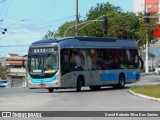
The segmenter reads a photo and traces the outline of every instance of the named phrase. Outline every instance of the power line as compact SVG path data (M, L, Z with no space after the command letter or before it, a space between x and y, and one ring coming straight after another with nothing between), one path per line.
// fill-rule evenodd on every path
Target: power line
M2 0L4 1L1 1L1 3L4 2L2 10L0 14L0 18L3 14L3 12L6 4L6 0ZM3 21L3 18L2 19Z
M49 27L58 27L59 25L55 25L56 22L55 22L53 20L54 24L50 24L51 23L33 24L33 25L31 25L29 24L29 26L26 26L24 28L27 28L31 30L42 30L43 28L46 28L48 26L48 29ZM18 27L10 27L20 22L19 22L27 20L27 19L24 19L16 22L10 25L8 25L7 27L4 28L11 28L15 30L15 29L17 30L22 28L22 26L18 26ZM65 17L65 18L61 18L61 19L56 20L58 22L62 21L62 20L65 20L70 18L73 18L75 16ZM34 25L37 25L37 26L34 26ZM33 26L34 26L34 27Z
M38 24L39 25L44 25L52 23L53 23L55 24L51 24L51 25L55 25L56 24L54 23L58 23L65 20L75 17L75 15L67 17L66 17L55 20L50 21L50 22Z
M13 0L10 0L9 5L7 9L6 13L3 18L4 19L5 19L9 11L12 1Z
M0 4L5 1L7 0L2 0L1 2L0 0Z
M10 35L7 35L2 38L0 38L0 40L2 40L11 35L13 34L8 34Z
M0 48L3 47L22 47L26 46L27 47L31 45L7 45L5 46L0 46Z
M23 19L21 20L9 25L6 27L4 28L9 28L9 27L14 25L20 22L27 20L28 19Z

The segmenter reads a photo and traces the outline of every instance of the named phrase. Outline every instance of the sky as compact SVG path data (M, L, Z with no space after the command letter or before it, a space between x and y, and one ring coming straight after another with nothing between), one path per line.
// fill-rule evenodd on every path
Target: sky
M0 32L3 32L3 28L7 28L7 30L4 35L0 33L0 55L2 55L11 52L16 52L20 54L27 54L28 48L28 47L31 43L36 41L42 39L45 34L46 34L48 30L57 31L58 27L67 22L75 20L76 10L76 0L0 0ZM104 3L108 2L116 6L120 6L126 13L126 11L133 12L133 0L79 0L79 7L78 11L80 16L80 20L82 20L86 18L86 14L87 14L91 7L95 7L97 3Z

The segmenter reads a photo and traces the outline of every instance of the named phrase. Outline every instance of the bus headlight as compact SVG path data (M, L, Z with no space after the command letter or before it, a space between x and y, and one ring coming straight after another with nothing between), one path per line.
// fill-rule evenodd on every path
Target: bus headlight
M60 76L58 74L55 79L55 80L59 80Z

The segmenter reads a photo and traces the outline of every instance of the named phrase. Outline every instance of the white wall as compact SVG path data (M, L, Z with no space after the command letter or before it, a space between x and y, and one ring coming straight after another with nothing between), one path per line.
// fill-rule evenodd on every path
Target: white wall
M133 6L134 4L133 9L134 13L143 12L144 12L144 6L145 0L134 0L134 2Z

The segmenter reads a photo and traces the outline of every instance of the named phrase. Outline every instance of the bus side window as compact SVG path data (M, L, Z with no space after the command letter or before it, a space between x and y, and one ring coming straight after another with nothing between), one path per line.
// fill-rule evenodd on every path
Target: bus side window
M120 68L123 69L127 67L127 59L126 61L127 57L127 56L125 52L125 49L121 49L118 51L118 55L120 60Z
M127 57L128 59L127 58L128 62L128 68L131 69L138 68L139 64L138 51L134 49L129 49L131 50L126 50Z
M134 68L138 68L139 66L139 61L138 50L132 50L133 52L133 62Z
M75 53L72 51L71 50L70 59L69 57L70 63L70 70L73 71L75 70L76 64Z
M113 56L111 54L111 49L105 49L104 54L104 62L105 66L104 64L106 71L108 69L112 69L113 65Z
M61 67L62 75L69 72L70 71L69 62L69 57L70 53L68 52L71 52L67 49L62 49L61 52Z
M104 69L104 64L103 55L103 51L102 50L98 50L97 54L98 52L97 60L98 70L100 70Z
M118 51L119 53L119 49L115 49L113 50L114 54L113 53L114 57L114 61L113 68L116 69L120 69L120 59L118 53L119 55Z
M97 62L98 54L96 50L95 49L91 49L91 53L92 65L92 70L98 70L98 66Z

